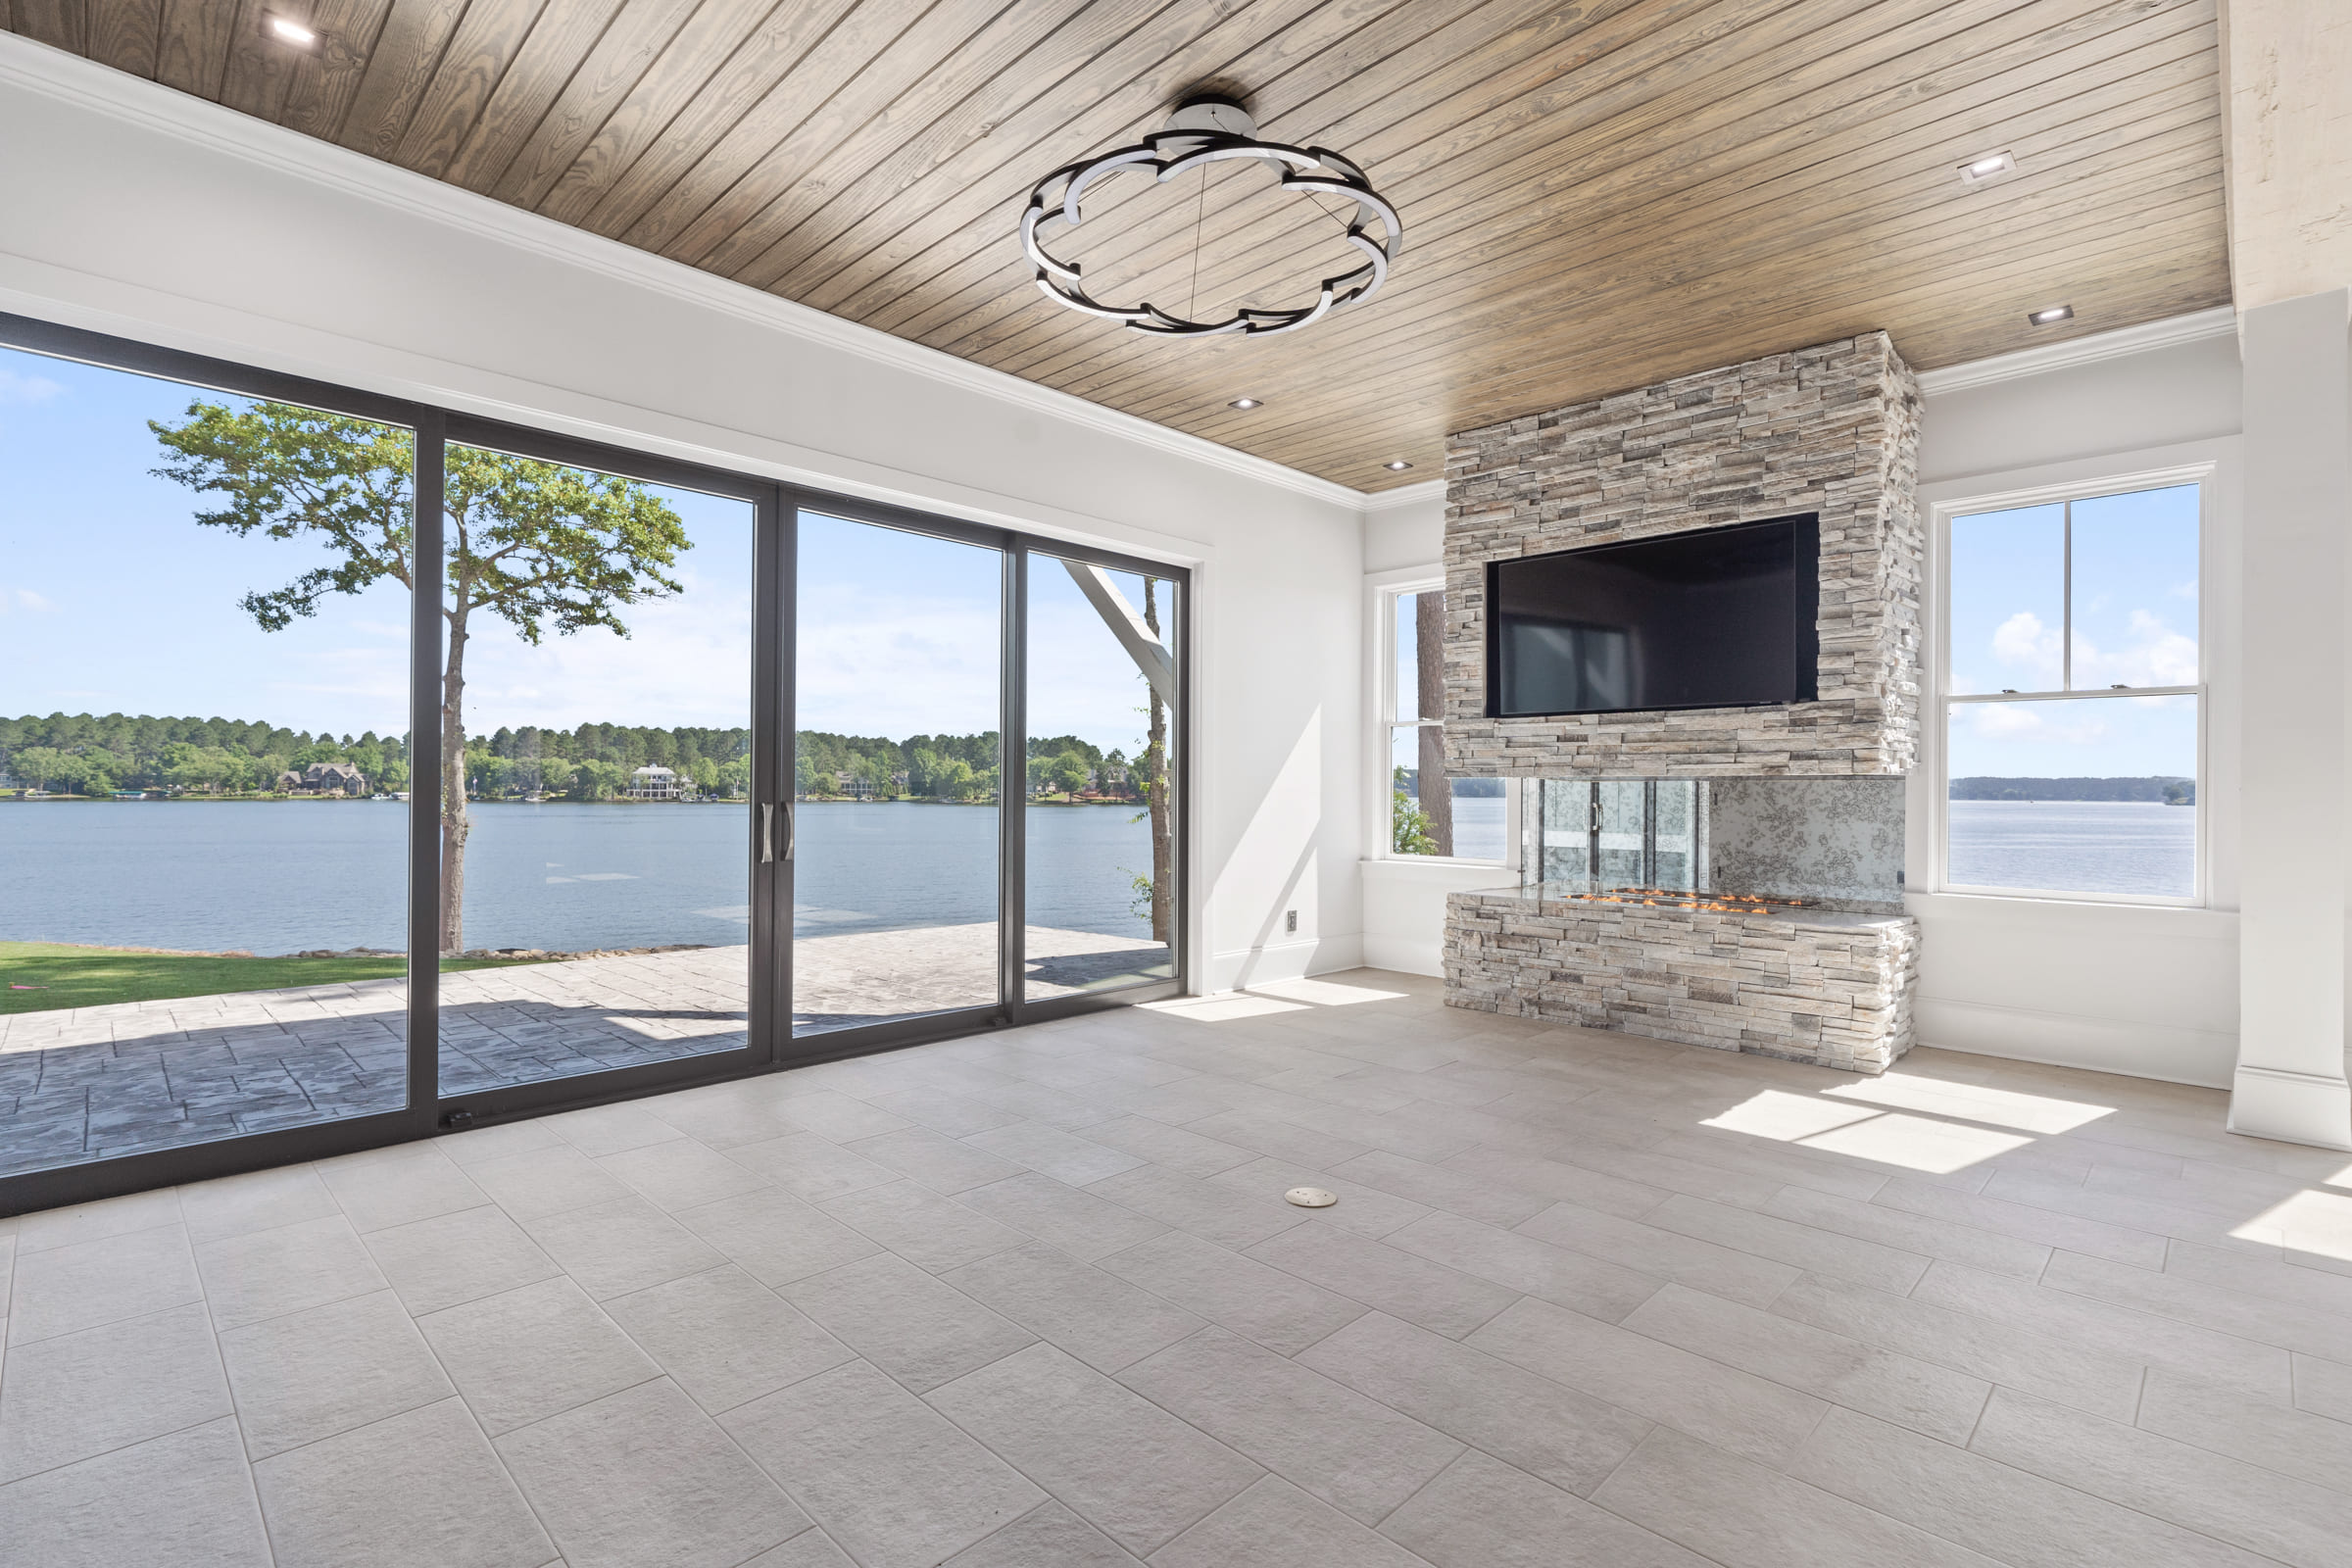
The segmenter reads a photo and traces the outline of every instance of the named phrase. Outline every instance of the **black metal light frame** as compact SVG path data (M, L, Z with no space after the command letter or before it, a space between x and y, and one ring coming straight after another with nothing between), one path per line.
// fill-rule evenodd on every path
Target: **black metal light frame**
M453 1114L477 1127L1177 995L1190 972L1192 574L1187 568L487 419L443 408L0 312L0 346L247 397L291 403L412 429L416 436L416 578L411 597L407 1032L409 1103L403 1108L57 1166L0 1178L0 1216L346 1153L447 1132ZM443 523L441 479L447 444L470 445L744 501L755 507L753 775L747 850L751 886L750 1016L742 1049L447 1096L439 1091L438 933ZM1003 554L998 997L995 1004L913 1015L796 1037L791 1024L792 968L794 665L798 522L806 512L985 546ZM1170 716L1177 791L1173 977L1033 1003L1024 994L1027 571L1031 552L1156 577L1174 583L1177 695Z

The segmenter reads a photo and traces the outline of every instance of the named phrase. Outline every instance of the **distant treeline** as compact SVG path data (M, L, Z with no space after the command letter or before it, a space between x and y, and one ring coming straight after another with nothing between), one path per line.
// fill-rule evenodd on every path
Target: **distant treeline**
M322 762L347 762L358 768L371 793L410 788L410 752L406 736L311 734L266 723L218 718L69 714L0 718L0 774L16 787L93 796L137 789L216 796L270 793L280 774ZM752 735L748 727L660 727L590 723L568 730L522 725L468 739L465 756L469 795L479 800L538 794L585 800L609 799L627 793L636 768L669 766L697 794L729 798L749 794ZM795 753L800 794L840 794L845 774L872 794L993 799L997 792L999 736L993 731L963 736L915 735L901 741L802 730ZM1069 735L1030 739L1030 775L1048 787L1126 795L1127 757Z
M1957 801L2108 802L2133 802L2191 805L2195 803L2195 780L2175 775L2114 778L1972 777L1951 779L1948 798Z

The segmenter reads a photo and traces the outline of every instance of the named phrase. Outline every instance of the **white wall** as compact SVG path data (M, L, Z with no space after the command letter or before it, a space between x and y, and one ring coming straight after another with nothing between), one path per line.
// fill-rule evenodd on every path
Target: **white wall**
M2193 319L2043 355L1928 374L1920 461L1923 499L1956 498L2211 461L2216 466L2218 519L2208 571L2205 636L2213 690L2207 740L2208 907L2173 908L1915 893L1906 901L1923 925L1920 1030L1926 1044L2228 1088L2236 1054L2237 964L2234 677L2237 603L2234 551L2239 385L2236 340L2217 318ZM1436 973L1446 892L1493 880L1494 872L1368 859L1364 868L1364 939L1367 957L1400 969ZM1375 575L1437 565L1442 551L1443 506L1432 502L1367 514L1364 566ZM1916 774L1907 815L1909 880L1923 887L1929 864L1932 785Z
M0 40L0 309L730 467L1117 548L1198 567L1196 728L1196 981L1209 987L1351 965L1360 957L1360 516L1355 493L1057 395L621 247L3 33Z

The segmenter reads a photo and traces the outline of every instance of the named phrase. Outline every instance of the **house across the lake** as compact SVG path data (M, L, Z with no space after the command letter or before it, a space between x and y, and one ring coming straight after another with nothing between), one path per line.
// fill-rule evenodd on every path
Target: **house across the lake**
M679 780L674 770L658 763L639 767L633 771L627 795L631 800L678 800L681 795Z
M301 795L335 795L357 797L368 794L367 780L355 765L343 762L316 762L299 772L291 770L281 771L273 786L277 793Z

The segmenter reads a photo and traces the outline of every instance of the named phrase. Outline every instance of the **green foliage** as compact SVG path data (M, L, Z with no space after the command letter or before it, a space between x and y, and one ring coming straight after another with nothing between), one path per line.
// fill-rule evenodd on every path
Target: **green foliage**
M319 958L269 957L152 953L50 944L0 942L0 979L32 989L0 991L0 1014L54 1010L110 1004L404 977L408 962L402 956ZM442 972L509 965L516 960L443 959Z
M1437 847L1432 824L1415 800L1404 792L1405 770L1399 765L1393 774L1392 822L1392 853L1403 855L1436 855Z

